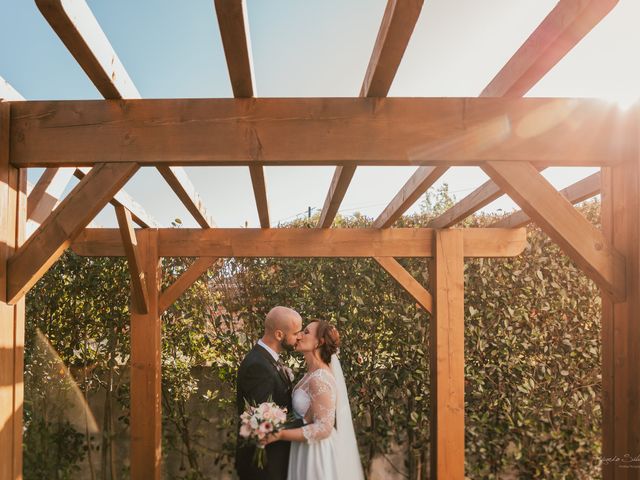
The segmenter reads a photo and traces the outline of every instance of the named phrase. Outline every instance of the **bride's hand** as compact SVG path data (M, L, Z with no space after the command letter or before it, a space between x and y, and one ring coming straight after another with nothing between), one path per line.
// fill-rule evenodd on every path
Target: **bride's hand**
M280 440L281 436L282 436L281 431L277 431L279 432L272 433L268 435L262 440L260 441L261 445L265 446L269 444Z

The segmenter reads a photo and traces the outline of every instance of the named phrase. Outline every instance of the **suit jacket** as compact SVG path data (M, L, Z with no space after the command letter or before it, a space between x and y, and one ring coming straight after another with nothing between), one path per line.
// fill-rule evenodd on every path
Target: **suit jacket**
M268 351L259 345L255 345L251 351L246 355L239 368L237 378L237 392L238 432L239 430L239 416L245 411L245 400L254 405L270 400L281 407L286 408L288 413L292 411L291 395L292 387L291 381L282 370L277 368L277 364ZM266 446L267 463L264 469L259 469L254 465L253 458L255 447L243 445L238 435L238 445L236 451L236 469L241 480L286 480L289 460L290 442L278 441Z

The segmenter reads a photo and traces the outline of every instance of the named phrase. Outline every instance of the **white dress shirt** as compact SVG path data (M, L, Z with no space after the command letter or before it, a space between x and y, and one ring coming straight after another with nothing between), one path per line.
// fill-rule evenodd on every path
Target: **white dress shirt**
M278 362L279 358L279 354L276 352L262 341L262 339L259 339L257 343L257 344L266 349L276 362Z

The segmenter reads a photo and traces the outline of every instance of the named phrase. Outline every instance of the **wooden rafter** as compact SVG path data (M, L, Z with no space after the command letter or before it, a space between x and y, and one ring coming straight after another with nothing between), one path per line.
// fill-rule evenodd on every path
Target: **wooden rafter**
M553 9L481 93L481 96L494 97L522 97L610 12L619 0L560 0Z
M491 177L555 242L605 291L617 298L624 299L626 286L624 259L621 254L614 249L599 230L585 219L533 166L522 163L510 162L487 162L484 169Z
M141 99L140 94L135 86L85 0L36 0L36 4L45 18L105 99ZM193 187L190 182L186 183L187 175L182 169L171 169L163 174L164 179L171 178L170 185L190 212L197 211L200 219L209 217L198 198L187 196L184 192L193 192Z
M249 30L245 0L215 0L215 7L234 97L239 98L250 98L256 96ZM270 224L268 204L264 174L264 169L262 165L253 165L249 168L261 228L269 228Z
M382 268L397 281L400 286L408 293L428 312L432 313L433 300L431 294L395 259L391 257L376 257L375 259Z
M381 24L360 92L360 97L386 97L390 88L414 29L422 8L423 0L402 1L394 0L388 0ZM318 228L329 228L333 222L356 170L356 165L336 166L327 196L324 203L318 224Z
M388 228L409 208L416 202L419 198L446 171L446 167L421 167L413 174L384 210L376 219L373 223L373 228Z
M260 229L244 228L178 229L158 229L159 255L166 257L284 257L431 257L431 244L434 230L419 228L373 229ZM526 229L466 229L464 236L466 257L507 257L517 255L526 247ZM72 248L79 254L89 256L124 256L119 230L101 228L85 230L74 242Z
M75 169L71 167L64 167L62 168L49 168L44 171L32 190L28 197L27 210L27 215L28 219L40 225L54 209L57 206L64 191L72 177Z
M597 172L559 191L571 204L576 204L595 196L600 193L601 187L601 173ZM516 228L524 226L531 221L530 217L522 210L515 212L496 222L490 225L491 227L502 228Z
M620 161L620 152L634 137L626 135L625 124L631 122L636 109L621 114L614 104L594 99L389 98L385 99L351 98L312 99L308 98L266 98L262 99L183 99L96 101L41 101L11 102L11 162L15 167L57 166L88 166L99 162L136 162L143 165L361 165L480 165L486 161L534 161L536 165L578 166L611 165Z
M130 212L133 221L141 227L146 228L158 228L160 224L145 211L143 207L139 204L124 190L120 190L109 203L113 205L117 209L121 206ZM76 168L73 175L82 180L90 170L85 167L81 168Z
M122 164L99 164L77 185L27 241L18 250L8 262L8 297L10 303L14 303L24 295L60 256L73 240L137 170L139 166L133 162Z
M215 223L208 214L203 202L183 169L178 167L174 167L162 166L157 169L197 222L203 228L215 227Z
M198 279L218 262L218 258L202 257L197 259L189 266L185 272L160 294L158 305L158 314L161 315L187 290L192 286L194 282Z
M481 93L480 97L522 97L559 61L608 14L611 9L617 4L617 0L560 0L554 8ZM474 191L442 215L431 222L430 226L434 228L442 228L454 225L504 194L490 180Z
M138 243L133 224L131 213L124 207L120 205L115 207L116 215L122 240L123 247L126 255L131 279L132 291L132 301L137 312L144 314L148 313L149 309L149 298L143 269L138 248Z

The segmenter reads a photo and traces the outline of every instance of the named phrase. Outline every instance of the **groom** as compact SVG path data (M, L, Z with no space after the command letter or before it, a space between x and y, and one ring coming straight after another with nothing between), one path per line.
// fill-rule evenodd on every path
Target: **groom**
M245 400L254 405L270 400L282 407L286 407L288 412L292 411L291 397L292 383L279 357L283 350L293 350L302 327L302 317L294 310L286 307L276 306L266 316L263 336L246 356L239 367L237 378L237 409L239 417L245 410ZM267 463L264 469L259 469L254 465L253 458L255 447L237 445L235 464L240 480L286 480L287 476L290 442L278 441L266 446Z

